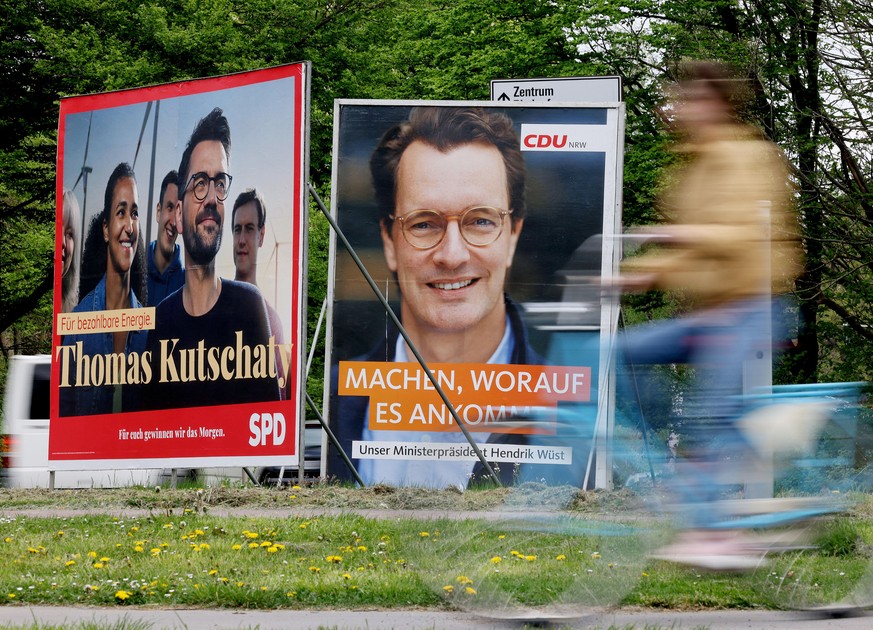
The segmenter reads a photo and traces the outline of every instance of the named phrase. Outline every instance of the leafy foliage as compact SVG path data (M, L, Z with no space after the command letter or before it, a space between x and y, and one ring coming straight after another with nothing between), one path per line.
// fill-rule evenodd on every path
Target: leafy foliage
M716 58L734 63L752 79L753 93L746 115L784 148L795 167L808 264L797 290L803 322L781 372L783 380L801 381L868 378L873 370L870 318L873 202L868 180L873 168L868 120L872 97L868 93L871 0L550 0L427 0L413 4L390 0L247 0L147 0L135 3L118 0L0 0L0 77L5 87L0 100L0 321L4 353L48 350L53 239L55 149L58 100L61 96L127 88L252 69L307 59L313 61L310 165L311 181L325 194L329 193L333 104L335 98L484 99L493 78L608 74L622 77L627 108L624 207L626 224L651 223L659 219L654 203L664 167L670 164L669 139L654 114L677 61L686 57ZM310 222L309 331L313 333L325 290L327 229L316 211ZM317 401L324 359L319 346L308 384ZM642 304L641 318L654 312Z

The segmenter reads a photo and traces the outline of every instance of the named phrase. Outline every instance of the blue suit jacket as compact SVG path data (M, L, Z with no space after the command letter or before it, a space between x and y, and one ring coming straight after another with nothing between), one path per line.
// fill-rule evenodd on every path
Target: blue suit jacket
M363 396L341 396L337 395L338 365L333 365L331 374L330 426L345 453L351 457L353 441L362 439L365 422L365 416L369 399ZM504 296L507 314L515 341L510 363L522 365L541 365L546 362L529 344L528 337L521 315L520 309L508 296ZM381 342L368 353L352 360L359 361L393 361L399 330L392 325L389 333ZM339 453L331 446L328 452L328 475L341 480L353 480L354 478ZM526 436L514 434L495 434L489 442L525 443ZM512 482L513 474L513 467L504 465L499 472L502 483L508 484ZM481 479L484 475L484 467L477 461L471 479ZM357 469L359 459L352 459L353 463Z

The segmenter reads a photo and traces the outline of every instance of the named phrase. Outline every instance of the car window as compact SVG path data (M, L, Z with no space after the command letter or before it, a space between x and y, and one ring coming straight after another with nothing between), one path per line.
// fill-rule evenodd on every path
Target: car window
M34 371L33 385L31 393L30 410L29 419L49 419L50 379L50 364L35 364Z

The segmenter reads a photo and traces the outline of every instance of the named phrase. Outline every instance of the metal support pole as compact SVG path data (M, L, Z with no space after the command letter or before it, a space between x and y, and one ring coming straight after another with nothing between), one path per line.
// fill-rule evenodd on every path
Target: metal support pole
M365 487L366 485L361 478L347 454L344 451L332 431L328 426L322 415L315 405L308 393L309 392L305 392L306 401L317 417L332 444L337 450L357 482L361 487Z

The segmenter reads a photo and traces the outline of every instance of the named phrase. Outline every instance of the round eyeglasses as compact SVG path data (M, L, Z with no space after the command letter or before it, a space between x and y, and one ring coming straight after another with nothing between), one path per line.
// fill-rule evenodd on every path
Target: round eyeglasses
M458 215L448 217L436 211L423 209L414 211L404 216L389 215L389 218L400 223L403 236L409 244L418 249L430 249L440 244L445 236L449 220L457 220L461 236L470 245L479 247L486 246L496 241L501 235L505 217L511 214L513 210L502 210L487 206L474 206L466 209Z
M206 172L199 172L192 175L188 182L195 197L198 201L203 201L207 197L209 188L210 182L214 184L215 188L215 195L218 201L224 201L228 195L232 180L232 176L226 173L218 173L215 177L210 177Z

